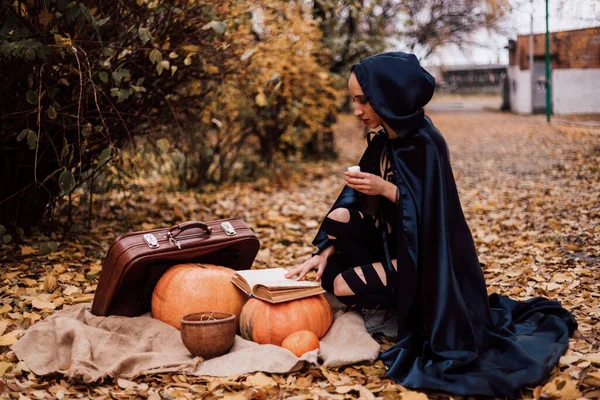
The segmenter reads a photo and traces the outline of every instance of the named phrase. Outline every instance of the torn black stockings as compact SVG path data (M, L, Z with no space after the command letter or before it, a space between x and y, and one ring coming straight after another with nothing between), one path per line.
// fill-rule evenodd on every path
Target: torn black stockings
M322 226L334 247L335 251L328 259L326 267L322 276L322 286L329 292L335 294L340 301L347 305L365 309L389 309L395 307L394 288L396 263L395 250L396 239L393 232L387 235L389 251L394 269L390 271L386 266L386 260L381 232L373 216L363 214L355 210L348 210L350 215L347 222L336 221L328 216L323 222Z

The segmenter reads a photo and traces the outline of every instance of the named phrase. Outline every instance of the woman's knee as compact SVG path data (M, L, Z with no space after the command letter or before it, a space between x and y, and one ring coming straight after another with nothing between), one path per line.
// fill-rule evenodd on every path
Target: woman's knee
M348 209L344 208L337 208L327 215L326 219L327 218L332 221L339 223L348 223L350 220L350 213ZM326 232L329 239L336 239L338 235L332 235L331 232ZM326 230L334 230L339 231L340 227L328 227ZM327 224L330 225L332 224Z
M342 274L338 274L334 280L333 283L333 291L334 295L339 296L349 296L354 295L354 292L352 291L347 283L343 277Z
M337 208L327 215L327 218L329 218L335 221L339 222L346 223L350 221L350 213L348 209L344 208Z

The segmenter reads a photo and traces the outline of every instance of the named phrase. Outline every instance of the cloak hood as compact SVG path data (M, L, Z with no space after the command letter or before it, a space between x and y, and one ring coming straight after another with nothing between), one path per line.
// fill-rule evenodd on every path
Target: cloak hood
M352 66L351 71L355 74L367 100L375 111L386 123L392 130L402 137L407 135L422 124L424 119L423 107L431 100L435 89L435 78L421 67L416 55L399 52L388 52L371 56Z

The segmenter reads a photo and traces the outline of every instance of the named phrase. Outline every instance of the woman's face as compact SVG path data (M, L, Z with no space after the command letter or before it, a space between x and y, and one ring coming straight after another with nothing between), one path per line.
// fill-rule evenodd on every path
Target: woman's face
M371 129L376 129L381 125L383 121L366 100L364 94L354 73L352 73L348 82L348 90L354 104L354 115L362 119L363 123Z

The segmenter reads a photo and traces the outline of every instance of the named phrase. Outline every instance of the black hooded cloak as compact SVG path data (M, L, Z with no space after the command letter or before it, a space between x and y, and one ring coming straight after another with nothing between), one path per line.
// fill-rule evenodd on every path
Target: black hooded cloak
M557 302L540 297L520 302L495 294L488 296L485 282L471 233L463 214L445 140L422 109L434 95L435 79L422 68L414 55L400 52L379 54L365 59L352 67L367 100L375 111L399 137L388 139L385 129L378 132L370 142L359 163L363 172L377 173L377 159L384 150L392 162L394 177L401 196L401 203L398 207L397 243L386 243L397 248L398 268L395 281L398 319L398 334L395 345L380 356L388 368L387 375L406 387L439 389L462 395L517 396L519 387L533 387L546 379L568 346L568 337L578 327L575 318ZM331 210L341 207L366 210L371 197L345 186ZM313 242L321 251L331 244L321 226Z

